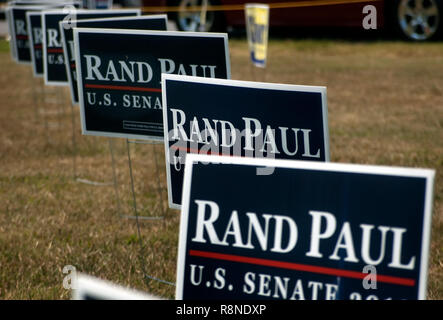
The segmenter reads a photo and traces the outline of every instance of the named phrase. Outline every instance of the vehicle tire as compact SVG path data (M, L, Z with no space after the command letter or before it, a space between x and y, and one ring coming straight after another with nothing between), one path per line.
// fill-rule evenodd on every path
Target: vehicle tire
M177 12L172 15L172 18L176 23L178 30L183 31L200 31L209 32L224 31L224 21L222 12L216 11L207 11L206 16L206 22L204 26L201 26L201 12ZM204 0L176 0L174 3L175 6L185 7L196 6L201 6L203 1ZM214 0L208 0L208 6L219 4Z
M392 11L393 19L396 22L395 29L403 38L413 41L425 41L441 37L443 26L443 10L442 0L398 0L394 2L394 7Z

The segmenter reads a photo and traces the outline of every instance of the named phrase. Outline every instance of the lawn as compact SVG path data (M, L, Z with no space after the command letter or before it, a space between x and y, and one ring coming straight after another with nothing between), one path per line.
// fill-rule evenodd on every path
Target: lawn
M15 64L10 58L8 44L1 39L0 45L0 299L68 299L71 292L63 287L63 266L74 265L77 270L127 286L173 299L176 265L179 218L179 211L167 209L163 145L130 144L134 172L138 213L144 216L163 216L161 220L142 220L139 224L123 215L133 215L131 186L127 158L127 145L123 139L112 140L116 168L117 190L113 186L112 164L108 139L82 136L79 129L78 108L71 109L67 87L44 88L41 79L33 79L30 66ZM331 159L335 162L429 168L436 169L433 209L433 220L428 291L428 299L443 299L443 43L420 44L385 41L300 40L286 39L272 40L269 45L269 60L266 70L251 67L245 39L237 38L230 41L232 79L327 86ZM79 178L108 183L102 186L79 183L74 178L74 174ZM72 141L72 119L74 119L76 150ZM166 282L146 279L144 273Z

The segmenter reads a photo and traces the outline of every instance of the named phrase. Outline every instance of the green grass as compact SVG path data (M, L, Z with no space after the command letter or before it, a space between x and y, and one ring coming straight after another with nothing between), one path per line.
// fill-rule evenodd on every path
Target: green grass
M96 187L75 182L73 178L73 161L71 111L67 89L46 89L46 96L52 95L60 104L41 104L42 81L32 78L29 66L17 65L11 61L7 42L0 41L0 206L0 299L67 299L71 293L62 286L64 265L74 265L79 271L168 298L174 297L175 287L154 281L145 281L143 273L175 283L179 217L179 211L167 209L165 221L141 222L142 245L139 240L135 221L121 218L120 214L133 215L125 142L115 139L115 149L121 211L119 211L115 190L112 186ZM336 162L431 168L436 169L428 294L430 299L443 299L443 47L441 43L419 44L398 42L359 42L324 40L272 40L269 45L269 60L266 70L255 69L250 65L246 42L242 39L230 40L232 79L327 86L331 157ZM154 153L158 156L163 192L163 204L166 208L166 188L163 150L162 146L131 145L138 207L145 214L161 214L153 211L152 204L159 201L156 191ZM112 180L112 170L107 139L82 136L79 131L79 120L76 116L76 137L78 144L77 173L80 177L106 182ZM51 111L51 115L43 115L41 111ZM50 125L50 130L45 130L45 123Z

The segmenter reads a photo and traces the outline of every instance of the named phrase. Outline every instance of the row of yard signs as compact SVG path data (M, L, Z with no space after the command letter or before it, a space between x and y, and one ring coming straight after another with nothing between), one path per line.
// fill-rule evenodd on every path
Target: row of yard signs
M246 29L249 49L252 63L258 67L265 68L267 59L268 36L269 22L269 5L265 4L246 4L245 9Z
M34 12L27 15L33 50L38 48L41 40L43 53L43 68L35 65L35 74L44 73L48 84L71 82L73 103L77 101L75 94L77 88L83 134L118 138L164 141L170 207L181 208L176 298L184 299L425 299L430 238L434 170L348 165L330 163L326 88L229 80L231 74L227 34L155 31L165 29L166 16L110 18L103 20L77 20L105 15L120 16L128 12L106 11L77 11L75 19L66 19L66 11L41 12L42 37L37 37L38 20L33 26ZM13 31L13 47L22 49L26 47L17 33ZM266 56L257 54L254 62L264 65ZM255 36L261 20L249 19L256 24ZM20 60L24 59L18 49L14 54Z

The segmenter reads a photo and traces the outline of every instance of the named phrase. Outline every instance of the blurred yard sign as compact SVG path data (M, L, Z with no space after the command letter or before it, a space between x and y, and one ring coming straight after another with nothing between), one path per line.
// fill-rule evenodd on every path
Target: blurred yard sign
M161 298L148 294L137 291L113 284L113 283L82 274L78 274L75 283L75 287L72 292L72 299L75 300L158 300Z
M65 8L62 10L58 10L42 11L42 18L43 42L43 64L45 83L47 85L68 85L68 78L65 66L62 42L59 26L59 21L71 21L81 19L107 17L134 16L141 14L141 9L105 10L77 10L73 8ZM74 27L71 23L70 28Z
M253 157L323 161L329 161L329 137L327 113L326 87L301 86L203 78L173 75L163 75L163 117L169 205L173 208L180 208L185 159L187 153L220 154L243 157Z
M75 104L79 103L75 58L73 34L73 28L68 26L73 26L83 28L97 28L120 29L160 30L167 31L167 15L163 14L164 15L149 15L143 16L123 17L111 18L89 19L69 21L60 21L60 31L62 35L62 40L64 57L66 70L70 86L72 103Z
M230 64L227 34L215 33L126 30L117 30L82 28L74 28L74 37L82 130L83 134L100 136L163 141L163 127L161 73L187 74L201 77L230 78Z
M26 22L29 40L29 48L31 57L33 72L34 77L43 77L44 73L43 66L43 34L41 18L41 11L44 9L48 10L48 5L39 10L26 11ZM74 1L72 2L68 2L62 3L55 2L49 7L52 9L56 9L61 7L68 6L80 7L80 1Z
M37 6L42 6L40 5L46 6L51 5L49 6L56 5L69 5L73 2L75 2L80 8L82 4L82 0L30 0L22 0L24 1L18 0L20 1L12 1L8 2L8 5L15 6L32 6L36 5Z
M263 4L251 4L245 4L245 10L246 26L248 42L252 63L256 66L264 68L266 65L268 41L269 13L269 5Z
M189 155L186 162L178 257L176 299L332 299L361 299L365 300L386 299L425 299L429 256L434 170L276 160ZM261 167L275 167L274 173L266 176L256 174ZM368 267L376 272L368 274Z

